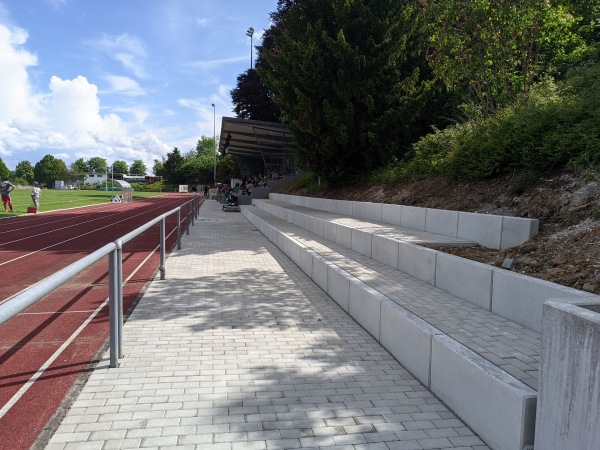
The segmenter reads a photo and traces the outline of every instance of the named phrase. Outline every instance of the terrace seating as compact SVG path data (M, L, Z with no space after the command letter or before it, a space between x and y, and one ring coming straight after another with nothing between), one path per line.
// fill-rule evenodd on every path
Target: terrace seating
M541 318L542 305L548 298L559 298L563 301L600 300L597 296L439 252L434 247L453 245L471 245L483 241L502 248L537 232L537 221L467 217L460 232L459 213L408 209L403 223L400 205L356 204L361 202L328 201L316 208L319 199L304 198L302 206L296 197L271 194L271 200L253 200L254 207L244 206L241 213L284 252L338 304L382 344L392 355L461 417L492 449L521 449L533 443L539 370ZM489 227L492 222L498 224L491 234Z

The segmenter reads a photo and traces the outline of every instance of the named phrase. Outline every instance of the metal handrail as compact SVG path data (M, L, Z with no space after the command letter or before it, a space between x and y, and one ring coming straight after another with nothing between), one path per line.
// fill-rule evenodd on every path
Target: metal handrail
M199 206L199 198L195 197L180 206L159 216L118 239L108 244L21 292L6 302L0 305L0 324L5 322L36 302L108 254L109 278L109 307L110 329L110 367L117 367L119 358L123 358L122 343L123 309L122 254L122 246L154 225L160 222L160 264L159 268L161 281L165 279L165 263L166 243L165 234L165 219L172 214L177 214L177 249L181 250L181 210L185 205L186 213L186 231L189 235L190 218L189 207L191 203L192 214L191 225L195 224L193 218L198 216Z

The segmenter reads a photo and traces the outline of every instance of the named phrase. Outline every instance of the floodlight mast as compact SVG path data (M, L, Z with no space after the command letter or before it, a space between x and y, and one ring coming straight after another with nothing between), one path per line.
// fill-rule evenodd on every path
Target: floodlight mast
M216 112L215 105L213 102L211 105L213 108L213 155L214 159L213 172L213 183L216 183L216 130Z
M250 69L254 68L253 67L253 59L252 42L254 31L255 30L251 27L249 28L248 29L246 35L250 37L251 41L250 49L251 63Z

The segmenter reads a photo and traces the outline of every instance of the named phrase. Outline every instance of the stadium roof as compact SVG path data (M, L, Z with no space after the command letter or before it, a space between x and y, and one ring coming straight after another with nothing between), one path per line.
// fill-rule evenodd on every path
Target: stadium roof
M236 156L259 157L282 155L290 154L295 145L293 139L291 129L289 125L279 123L226 117L223 116L218 151L223 154L231 154Z

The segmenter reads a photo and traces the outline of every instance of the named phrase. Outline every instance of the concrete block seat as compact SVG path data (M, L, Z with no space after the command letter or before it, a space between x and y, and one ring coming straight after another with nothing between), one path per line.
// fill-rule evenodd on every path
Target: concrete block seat
M285 253L326 292L342 308L386 347L395 358L462 418L492 449L519 449L533 443L540 345L540 334L428 283L257 208L244 206L241 211L259 230Z
M522 244L537 235L539 228L539 221L535 219L437 209L412 206L367 202L328 199L273 193L268 198L281 202L308 207L313 209L336 213L340 213L350 217L375 221L462 239L472 240L485 247L499 249L506 249Z
M294 223L299 224L322 236L326 233L332 236L336 233L340 234L345 232L350 237L351 230L360 230L383 237L387 237L430 248L441 247L460 247L477 245L476 241L463 238L449 236L429 231L403 226L386 223L372 219L360 218L341 213L335 213L271 199L261 199L252 204L270 213ZM352 214L350 209L347 214ZM348 207L352 207L351 202Z

